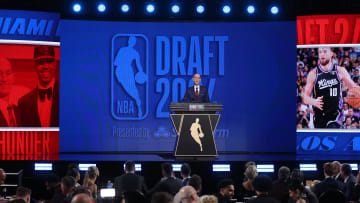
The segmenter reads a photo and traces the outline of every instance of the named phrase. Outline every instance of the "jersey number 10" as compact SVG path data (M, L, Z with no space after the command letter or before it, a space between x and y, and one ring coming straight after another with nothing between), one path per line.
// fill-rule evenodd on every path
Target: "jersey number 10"
M337 88L331 88L329 89L330 91L330 96L337 96Z

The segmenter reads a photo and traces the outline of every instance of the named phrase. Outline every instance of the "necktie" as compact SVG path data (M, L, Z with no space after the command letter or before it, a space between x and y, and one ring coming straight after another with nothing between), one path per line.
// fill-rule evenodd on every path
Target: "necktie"
M16 123L15 118L13 113L13 109L11 105L10 104L7 108L8 113L9 117L9 127L16 127Z
M199 101L199 92L197 87L196 86L195 91L196 101Z
M41 102L42 101L46 100L45 99L45 96L47 96L47 97L50 101L52 94L52 89L51 87L47 89L38 89Z

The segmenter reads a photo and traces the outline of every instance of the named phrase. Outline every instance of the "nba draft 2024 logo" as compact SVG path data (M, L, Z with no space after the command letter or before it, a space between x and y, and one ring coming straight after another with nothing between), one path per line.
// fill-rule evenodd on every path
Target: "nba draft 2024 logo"
M148 79L149 69L149 45L146 36L139 34L117 34L112 37L111 60L111 112L113 117L118 120L141 120L146 118L149 110L148 105L149 83Z

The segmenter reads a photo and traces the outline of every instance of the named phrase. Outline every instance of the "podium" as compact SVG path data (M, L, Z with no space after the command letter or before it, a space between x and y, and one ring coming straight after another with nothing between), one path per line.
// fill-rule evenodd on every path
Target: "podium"
M175 155L177 157L185 157L189 156L194 157L200 156L198 157L213 157L218 155L214 138L214 133L221 115L216 113L221 111L223 106L219 103L171 103L169 106L170 110L175 113L169 114L178 137L176 144Z

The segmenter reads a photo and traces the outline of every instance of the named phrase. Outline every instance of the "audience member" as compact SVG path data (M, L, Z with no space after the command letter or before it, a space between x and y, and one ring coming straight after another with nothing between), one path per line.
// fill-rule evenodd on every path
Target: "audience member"
M71 201L71 203L93 203L93 201L89 195L84 193L80 193L75 195L74 196Z
M196 174L194 174L194 176L193 174L188 182L188 185L193 187L197 192L198 196L201 192L202 186L202 180L200 176Z
M156 192L167 192L171 194L171 195L175 195L180 189L182 186L182 181L174 176L173 170L172 169L172 165L169 163L164 163L161 165L162 171L162 175L163 177L160 182L157 183L149 192L150 195Z
M114 185L115 190L116 188L116 196L119 197L125 192L130 191L136 191L142 194L146 194L147 193L147 189L144 178L135 174L135 163L132 161L127 161L125 164L125 174L122 175L115 178Z
M27 188L23 187L22 188L21 186L16 189L16 195L15 200L10 201L9 203L30 203L31 197L31 190Z
M246 169L244 174L246 179L240 186L239 191L239 197L242 201L244 198L248 198L253 196L256 195L255 190L253 186L253 182L254 178L258 175L257 172L256 166L251 164Z
M2 183L3 185L6 179L6 173L1 167L0 169L0 186Z
M269 196L270 193L272 189L272 181L270 177L266 176L258 176L254 179L253 183L257 196L256 198L253 198L247 201L247 203L278 203L280 202L276 200Z
M61 183L61 193L56 193L53 197L51 201L53 203L67 203L71 201L72 193L75 186L75 180L73 177L69 176L66 176L62 178Z
M289 198L289 182L288 182L290 175L290 170L288 167L284 166L281 166L278 172L278 180L274 181L273 184L273 188L271 194L272 197L283 203L287 203Z
M212 195L204 195L200 197L199 202L200 203L218 203L218 200L216 196Z
M298 169L294 169L291 173L289 182L296 182L302 184L300 185L305 185L303 184L304 180L304 174ZM306 196L308 199L309 203L318 203L318 200L315 194L310 190L306 188L305 188L303 192ZM291 200L290 198L289 201Z
M198 196L195 189L191 186L183 186L175 196L174 199L174 203L197 203L199 201L199 197Z
M341 167L341 165L339 161L333 161L332 163L334 166L334 170L335 170L334 174L335 174L334 176L335 180L342 182L344 181L344 180L341 175L340 171Z
M214 195L218 198L218 203L230 203L232 198L233 198L235 189L233 181L230 179L224 179L220 181L218 185L219 192Z
M335 172L334 165L331 163L329 162L324 164L324 173L325 179L316 185L315 186L314 192L318 198L319 198L321 194L327 191L332 190L337 190L344 191L344 187L342 183L338 181L336 181L333 177Z
M157 192L152 196L151 203L173 203L173 196L170 194L166 192Z
M85 175L84 180L83 186L88 188L91 193L91 196L95 198L97 197L97 185L95 183L96 180L99 175L99 171L97 167L95 166L90 166L88 169L88 170Z
M289 185L289 196L288 203L308 203L310 202L309 199L306 194L305 189L305 188L300 182L296 181L291 181Z
M185 186L187 185L190 178L191 170L190 165L186 163L184 163L183 165L182 163L181 172L180 174L182 178L182 182L183 184L181 185Z
M352 173L352 170L350 165L348 164L343 164L341 168L341 175L344 180L344 194L347 201L354 200L354 194L355 190L356 178Z
M74 178L75 180L75 187L79 187L81 185L78 183L80 179L80 174L78 166L78 164L74 163L72 163L68 165L67 177L68 176L70 176Z

